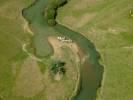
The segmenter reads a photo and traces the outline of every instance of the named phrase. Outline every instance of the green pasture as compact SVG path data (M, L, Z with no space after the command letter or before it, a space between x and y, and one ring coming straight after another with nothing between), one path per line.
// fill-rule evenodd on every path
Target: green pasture
M11 96L11 86L12 88L14 78L11 71L12 71L11 64L14 59L16 59L16 55L19 54L21 54L22 50L22 43L29 40L29 36L30 37L27 32L24 32L23 27L23 20L21 16L21 12L22 8L30 4L32 0L0 0L0 97L6 98L8 100L14 100ZM18 98L17 100L24 100L19 98Z

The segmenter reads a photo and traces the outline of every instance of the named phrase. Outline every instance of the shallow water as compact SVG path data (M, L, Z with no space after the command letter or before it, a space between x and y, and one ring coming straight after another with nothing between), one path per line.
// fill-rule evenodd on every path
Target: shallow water
M23 10L23 15L25 19L29 22L30 27L35 34L33 38L33 43L36 50L36 55L43 57L44 57L53 53L53 50L50 44L48 43L47 38L48 36L52 36L61 35L71 38L74 42L76 42L81 49L85 56L89 56L81 68L81 89L80 89L78 94L77 95L74 99L77 100L94 100L96 99L97 89L100 87L102 78L103 71L103 67L100 65L98 61L100 57L93 44L86 38L82 35L69 29L66 27L60 24L55 25L57 26L51 27L49 26L44 18L44 10L47 5L48 0L37 0L31 5Z

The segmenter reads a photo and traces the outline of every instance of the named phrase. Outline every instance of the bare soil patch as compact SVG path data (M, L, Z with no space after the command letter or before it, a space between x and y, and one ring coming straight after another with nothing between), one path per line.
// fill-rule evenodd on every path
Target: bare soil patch
M77 44L75 42L69 43L62 42L60 41L55 37L49 37L48 40L53 47L54 49L54 55L58 55L60 57L62 50L61 52L61 47L64 46L68 47L72 50L75 55L78 61L78 57L79 58L77 54L78 54L79 50Z

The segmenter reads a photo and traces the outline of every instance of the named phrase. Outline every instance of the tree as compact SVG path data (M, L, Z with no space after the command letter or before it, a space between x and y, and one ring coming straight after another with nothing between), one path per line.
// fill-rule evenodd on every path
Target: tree
M56 17L57 8L67 2L67 0L50 0L45 13L46 13L46 16L45 16L49 25L52 26L56 25L55 17Z
M47 10L47 16L46 14L47 19L55 19L56 11L54 9L50 8Z
M56 73L65 74L66 71L64 65L65 67L65 62L60 61L56 61L52 63L51 70L53 74L58 74Z

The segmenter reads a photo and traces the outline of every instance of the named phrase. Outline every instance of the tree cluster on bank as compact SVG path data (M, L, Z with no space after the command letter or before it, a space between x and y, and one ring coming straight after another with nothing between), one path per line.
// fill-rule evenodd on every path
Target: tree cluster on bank
M51 26L52 26L56 25L56 21L55 18L57 14L57 9L64 4L67 3L67 0L49 0L48 6L47 7L45 11L45 16L47 20L47 23Z
M65 62L61 61L54 61L51 66L51 71L54 75L58 74L56 73L65 74L66 71L64 65L65 67Z

